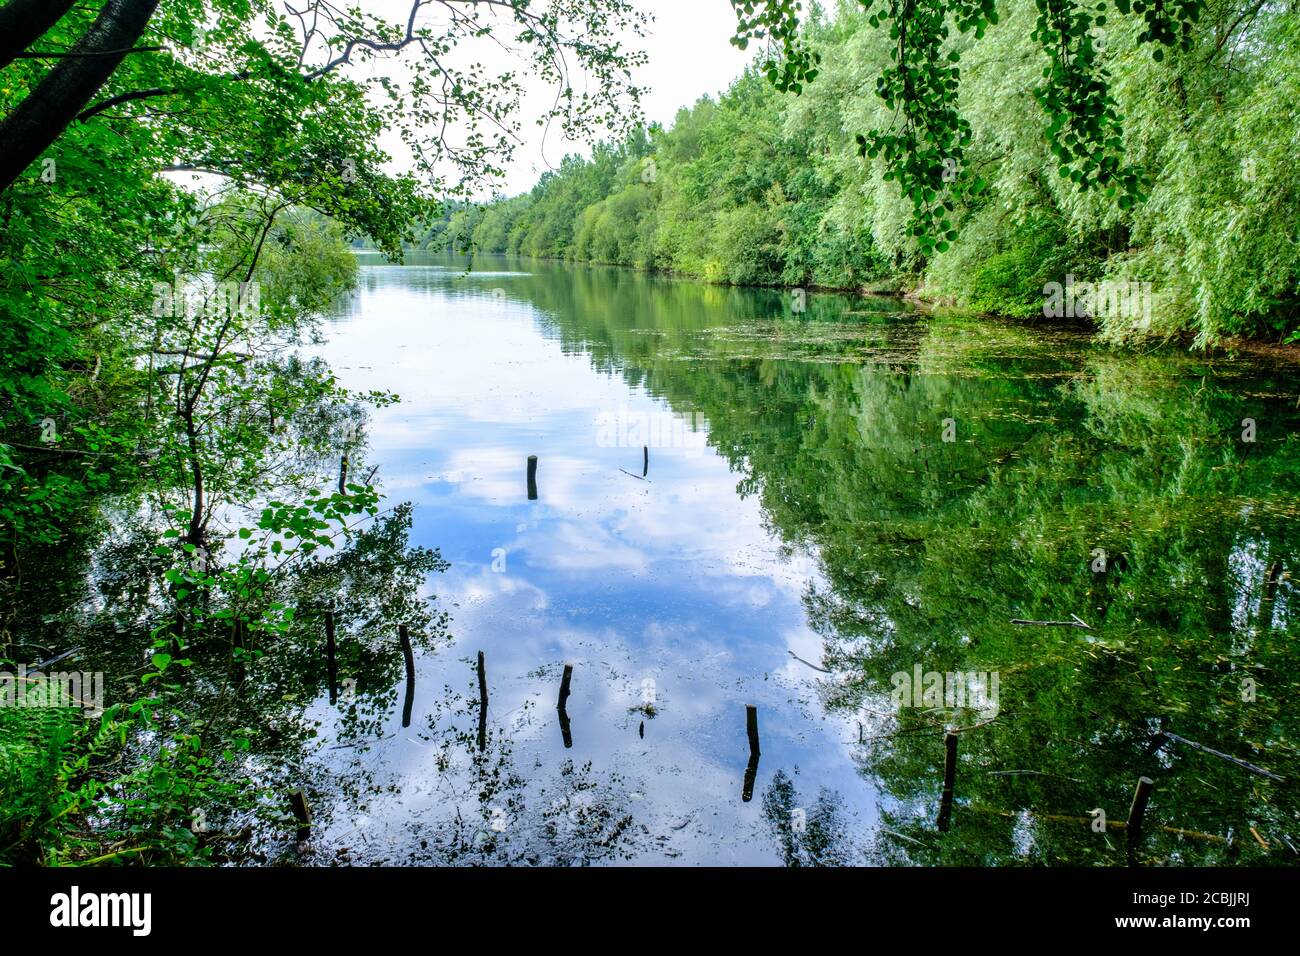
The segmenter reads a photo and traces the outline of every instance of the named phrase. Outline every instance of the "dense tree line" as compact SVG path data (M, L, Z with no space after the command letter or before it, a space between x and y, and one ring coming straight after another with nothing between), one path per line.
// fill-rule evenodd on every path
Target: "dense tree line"
M1092 188L1053 139L1054 122L1039 85L1051 65L1035 33L1039 5L1029 0L1001 3L996 21L966 33L955 31L943 43L963 64L954 106L969 126L969 141L939 175L974 183L948 197L951 236L918 235L917 210L887 158L860 143L858 131L888 129L896 114L876 92L876 79L889 69L896 43L858 3L845 1L831 17L815 12L799 29L820 60L799 94L778 91L760 62L717 99L707 97L680 111L669 129L655 127L594 151L590 159L568 157L526 194L458 210L425 240L487 251L637 266L726 283L915 290L928 299L1015 316L1043 315L1048 284L1137 289L1140 298L1121 309L1079 300L1073 312L1093 319L1103 336L1114 341L1185 336L1201 346L1233 335L1294 340L1300 317L1300 179L1295 175L1300 21L1291 2L1230 0L1205 5L1182 41L1152 51L1149 18L1126 6L1088 19L1088 63L1106 82L1106 149L1120 149L1133 179Z

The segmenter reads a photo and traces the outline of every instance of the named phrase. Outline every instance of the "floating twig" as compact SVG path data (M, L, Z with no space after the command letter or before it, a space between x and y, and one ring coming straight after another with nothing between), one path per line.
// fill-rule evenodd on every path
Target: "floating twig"
M345 749L379 742L385 740L392 739L398 735L394 734L389 734L371 738L367 738L347 743L333 745L328 748L332 750L339 749Z
M789 651L790 656L796 660L821 673L832 674L833 672L825 668L816 665L796 655L793 651Z
M1220 844L1231 844L1231 840L1219 835L1158 824L1152 828L1170 834ZM1091 824L1095 821L1093 817L1085 816L1037 812L1031 810L1029 813L1037 820L1060 823L1077 823ZM973 802L966 808L971 811L992 814L1006 818L1015 818L1020 816L1020 811L1012 812ZM1118 820L1107 820L1106 825L1108 830L1127 830L1127 822Z
M59 654L29 668L27 672L33 674L43 670L54 664L74 655L80 651L82 647L78 646Z
M927 846L923 842L906 835L882 826L878 828L880 832L884 833L920 846Z
M1052 626L1073 627L1088 630L1093 630L1090 626L1076 615L1071 614L1072 620L1066 621L1013 619L1009 622L1014 625Z
M1053 773L1033 770L1006 770L1002 771L988 771L988 775L999 776L1007 776L1030 775L1052 777L1082 784L1087 782L1081 779Z
M1246 761L1167 731L1161 731L1161 735L1170 740L1217 757L1256 774L1278 782L1285 782L1285 778L1265 769Z

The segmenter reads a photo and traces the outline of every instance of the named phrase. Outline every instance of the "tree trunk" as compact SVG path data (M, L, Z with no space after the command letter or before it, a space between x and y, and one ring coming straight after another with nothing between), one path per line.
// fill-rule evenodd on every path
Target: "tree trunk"
M4 68L29 46L52 27L74 4L76 0L11 0L0 8L0 69Z
M71 51L75 55L61 60L37 86L0 125L0 191L8 188L60 135L108 79L145 30L160 0L107 0L98 17Z

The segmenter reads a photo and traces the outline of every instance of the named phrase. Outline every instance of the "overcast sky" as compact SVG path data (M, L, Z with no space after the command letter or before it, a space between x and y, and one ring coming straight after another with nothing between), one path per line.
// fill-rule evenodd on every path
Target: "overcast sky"
M728 41L735 31L736 17L728 0L633 0L641 10L650 12L654 18L644 39L632 38L647 54L649 60L634 79L639 86L649 89L642 101L647 120L670 125L679 108L694 103L701 95L720 93L741 73L753 52L740 51ZM575 151L572 144L564 144L553 132L550 142L542 144L540 131L526 122L525 134L531 137L527 149L521 149L504 191L511 194L529 189L549 164L556 165L565 153Z
M729 0L633 0L639 10L653 15L644 38L629 36L626 45L644 50L649 60L634 76L634 83L647 90L642 103L647 121L669 125L680 107L690 105L703 95L720 93L738 76L753 53L742 52L728 42L735 29L736 18ZM499 190L509 195L527 191L546 169L556 167L567 152L587 153L587 145L564 141L553 126L549 133L531 121L554 101L555 88L538 85L535 99L525 100L521 128L523 140ZM495 71L519 67L518 63L489 43L467 45L466 54ZM365 0L364 9L401 23L410 0ZM389 134L380 142L401 167L404 149L398 136ZM370 69L396 77L404 71L391 59L375 62Z
M634 74L633 82L644 90L642 106L646 121L670 125L678 110L707 94L717 96L741 73L755 51L743 52L729 43L737 22L729 0L633 0L639 10L653 15L644 37L628 36L624 45L645 52L648 61ZM536 81L522 105L519 134L523 140L501 183L476 197L486 201L494 191L511 196L529 190L546 170L557 167L566 153L589 154L589 144L565 141L554 124L548 131L533 121L555 102L555 87ZM480 62L493 75L522 68L522 62L494 43L481 40L464 42L455 59L462 68L472 62ZM410 74L402 56L381 56L367 63L358 63L342 68L356 74L385 75L401 84ZM404 26L411 0L358 0L365 11ZM392 129L381 135L379 144L392 158L394 172L413 165L399 134ZM207 174L170 174L177 182L201 190L215 188L223 181ZM575 88L580 88L582 76L574 76ZM325 54L318 48L314 51L318 60Z

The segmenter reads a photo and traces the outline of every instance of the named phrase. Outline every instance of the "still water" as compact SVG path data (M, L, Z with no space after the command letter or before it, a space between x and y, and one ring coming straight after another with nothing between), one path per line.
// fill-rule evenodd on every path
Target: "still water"
M483 257L364 261L358 291L331 322L322 352L346 387L401 395L368 423L366 460L389 503L412 502L411 543L438 549L450 566L423 583L445 621L445 638L419 644L408 727L397 640L392 683L357 712L361 678L343 665L340 701L322 692L302 716L315 727L310 762L319 822L306 863L930 864L1294 862L1297 839L1296 670L1300 375L1278 359L1121 353L1092 345L1085 330L1045 330L959 315L921 313L903 301L786 294L705 286L626 271ZM1139 776L1155 781L1140 842L1129 847L1123 825ZM959 731L948 832L938 829L947 730ZM486 748L478 749L476 655L483 651L489 697ZM745 706L756 706L762 756L751 767ZM574 667L564 722L555 704L565 663ZM538 456L536 498L529 500L527 456Z

